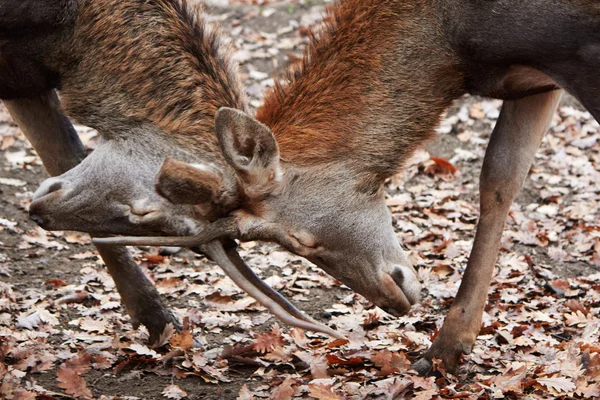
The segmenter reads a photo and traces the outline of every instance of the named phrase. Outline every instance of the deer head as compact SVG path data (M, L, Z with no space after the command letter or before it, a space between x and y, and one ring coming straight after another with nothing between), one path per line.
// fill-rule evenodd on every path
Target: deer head
M186 238L139 238L132 241L123 238L103 240L107 243L134 244L176 244L192 247L225 235L246 241L261 240L279 243L290 251L309 260L392 315L402 315L419 299L420 285L416 273L397 240L392 225L391 215L385 204L382 184L365 181L352 164L341 161L307 167L296 166L281 159L277 140L269 128L242 111L222 107L216 115L215 125L221 151L233 175L228 176L205 165L196 165L168 159L164 162L156 180L156 191L174 204L193 204L202 214L217 209L224 210L236 205L229 218L213 225L215 229L207 228L201 236ZM235 185L225 183L235 181Z
M183 150L157 135L153 137L147 134L142 139L133 135L124 141L114 140L105 141L76 167L59 176L45 180L34 194L30 209L30 217L44 228L51 230L77 230L97 234L147 234L188 235L196 233L204 221L210 220L216 211L236 204L223 196L220 200L219 206L205 212L199 208L183 203L175 204L158 195L154 189L154 180L164 158L173 157L212 166L215 177L224 175L217 163L204 153L201 157L192 157ZM219 184L226 188L231 185L222 177Z
M98 147L76 167L61 175L45 180L34 195L30 210L32 219L48 230L77 230L97 234L157 234L188 235L200 230L203 221L213 217L189 205L168 202L154 191L154 180L163 160L168 157L209 166L215 174L224 177L220 183L228 188L229 167L221 155L214 132L214 116L221 105L247 109L246 100L235 63L230 58L230 50L217 29L206 24L198 3L181 0L101 2L77 1L72 10L57 27L34 30L34 34L17 39L0 39L3 50L0 59L0 70L5 73L2 80L10 83L0 94L32 97L55 86L59 87L61 99L60 106L66 115L80 123L96 129L101 137ZM35 15L27 20L35 21L59 6L40 9L37 16L30 0L25 8ZM52 138L41 138L38 146L53 147ZM14 17L20 21L29 15L24 12ZM48 115L36 115L36 119L45 120ZM222 211L216 207L211 213Z

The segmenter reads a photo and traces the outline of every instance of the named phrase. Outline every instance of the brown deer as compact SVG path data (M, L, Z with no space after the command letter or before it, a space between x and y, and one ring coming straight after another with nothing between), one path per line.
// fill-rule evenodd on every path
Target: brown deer
M247 101L235 67L219 33L205 24L199 7L182 0L61 0L41 2L30 0L15 6L0 1L0 97L37 151L51 175L62 175L46 180L36 192L30 208L31 217L44 228L58 230L79 230L98 235L105 233L187 235L201 231L204 222L220 215L218 207L204 210L188 205L174 205L155 193L154 180L164 158L168 156L201 165L215 175L215 184L225 187L234 186L233 172L220 152L214 130L214 115L223 105L248 111ZM177 323L152 285L124 248L97 245L134 324L144 323L149 330L152 343L158 339L168 323ZM219 264L236 283L288 324L340 336L335 331L308 318L257 277L240 258L231 242L217 240L201 247L202 251ZM103 140L88 158L71 124L65 115L98 130ZM224 191L220 201L229 201ZM60 103L54 91L56 87L60 93Z
M98 240L103 243L139 243L196 245L223 236L279 242L292 252L306 257L391 314L404 314L419 297L418 281L395 236L383 194L383 181L397 172L414 150L433 137L441 115L455 98L470 93L505 100L485 157L480 186L480 220L463 281L442 328L428 352L413 366L421 372L428 372L433 358L441 358L448 370L455 370L462 354L469 354L480 329L482 315L509 207L524 180L564 88L581 101L596 119L600 120L600 3L592 0L345 0L331 9L323 33L312 39L302 62L291 67L288 85L275 87L255 120L243 111L221 108L215 120L220 149L235 173L236 188L214 185L216 178L210 171L196 171L184 162L167 161L157 179L157 190L174 203L197 203L202 208L218 207L231 210L228 217L198 236L187 238L131 238ZM177 190L180 186L197 189L195 194Z

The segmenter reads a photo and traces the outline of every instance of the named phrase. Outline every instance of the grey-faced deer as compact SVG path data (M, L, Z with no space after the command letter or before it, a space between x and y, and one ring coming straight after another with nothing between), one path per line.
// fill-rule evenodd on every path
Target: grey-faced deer
M189 205L176 205L159 196L154 189L154 180L164 158L168 156L204 165L214 176L214 185L225 188L235 185L234 175L220 151L214 131L214 117L219 107L228 106L248 110L243 89L226 47L217 32L205 25L199 7L190 5L184 0L58 0L41 3L31 0L13 6L0 1L0 96L39 154L50 175L62 175L46 180L35 193L30 209L31 218L47 229L85 231L96 235L105 233L187 235L201 231L203 223L221 214L218 206L202 210ZM124 249L98 245L134 324L142 323L148 327L151 341L157 340L169 322L176 323L151 283ZM336 332L305 316L258 278L240 258L231 242L215 240L200 249L216 261L235 282L286 323L338 336ZM86 159L83 147L65 114L81 123L97 129L103 139L97 149ZM220 202L237 202L224 189ZM60 93L60 104L54 91L56 87Z
M455 369L461 355L469 353L480 329L482 315L505 221L511 204L521 186L559 100L562 87L578 98L596 119L600 119L600 2L589 0L345 0L332 9L323 33L311 41L302 63L291 67L287 86L279 86L267 97L255 120L241 111L220 109L215 122L221 151L235 173L237 188L211 187L210 171L195 171L184 163L169 162L161 169L157 189L175 203L197 203L206 208L214 204L231 209L223 234L246 240L273 240L312 261L384 309L397 315L406 312L419 297L418 281L393 233L383 195L383 181L397 171L414 150L432 137L440 116L452 101L466 92L505 100L485 157L480 186L481 213L474 244L460 288L441 330L429 351L414 365L421 373L430 370L432 358L441 358L449 370ZM220 236L216 225L209 236L183 239L112 239L112 243L144 242L195 245ZM196 197L176 190L181 183L198 189ZM239 201L233 207L219 201L224 191Z

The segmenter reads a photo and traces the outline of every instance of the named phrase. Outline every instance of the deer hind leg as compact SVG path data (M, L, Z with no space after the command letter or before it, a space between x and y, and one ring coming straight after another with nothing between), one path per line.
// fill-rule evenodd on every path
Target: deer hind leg
M441 359L447 371L455 371L462 354L469 354L481 327L482 317L507 215L513 200L523 183L533 160L536 151L551 120L561 95L561 89L545 93L505 102L490 141L486 154L480 180L480 218L474 243L463 279L455 299L438 335L424 357L416 362L413 366L419 373L424 374L430 372L433 358Z
M7 108L41 158L50 175L59 175L79 164L86 154L83 146L69 120L62 114L57 96L54 91L46 91L43 95L33 98L4 101ZM132 258L125 247L106 246L98 245L98 250L104 261L135 327L141 324L146 326L150 334L150 342L156 342L169 322L178 327L178 322L165 305L152 283Z

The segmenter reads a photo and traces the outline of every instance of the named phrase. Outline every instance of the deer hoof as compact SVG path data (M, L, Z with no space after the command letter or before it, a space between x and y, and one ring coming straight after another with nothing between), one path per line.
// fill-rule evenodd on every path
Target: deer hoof
M432 370L433 366L431 361L424 357L418 360L414 363L412 364L411 368L418 372L419 376L425 376L429 375Z

